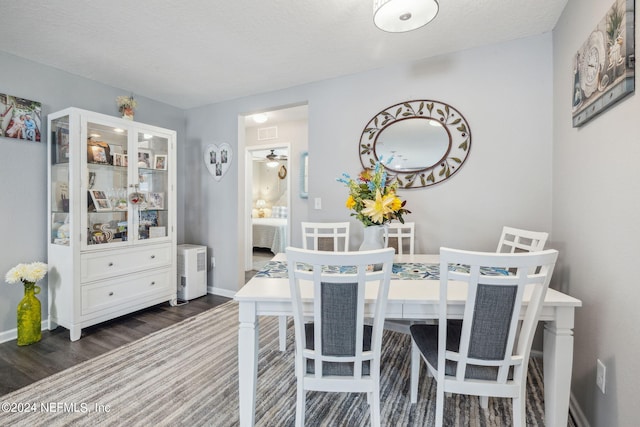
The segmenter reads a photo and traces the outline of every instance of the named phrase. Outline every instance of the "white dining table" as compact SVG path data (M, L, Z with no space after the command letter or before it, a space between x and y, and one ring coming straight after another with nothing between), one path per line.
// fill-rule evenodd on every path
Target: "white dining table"
M234 298L239 304L238 369L239 379L239 404L240 426L254 426L256 396L259 340L259 316L272 316L293 315L289 289L289 280L285 277L254 277L235 294ZM540 319L544 324L543 351L544 379L545 424L548 427L567 427L573 354L574 310L582 305L580 300L550 288L547 292ZM422 320L438 318L439 295L439 280L430 279L408 280L391 279L386 314L386 319ZM460 282L451 282L448 291L448 312L451 318L462 318L464 304L466 300L466 286ZM439 264L439 255L396 255L393 263ZM302 287L303 300L312 301L312 283ZM375 300L377 289L370 288L365 296L367 300ZM276 254L273 261L286 261L286 254ZM525 294L524 305L530 297Z

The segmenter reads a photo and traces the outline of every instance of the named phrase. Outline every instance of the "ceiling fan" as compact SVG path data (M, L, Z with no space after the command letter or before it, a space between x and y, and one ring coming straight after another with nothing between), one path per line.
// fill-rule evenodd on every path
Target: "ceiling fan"
M275 150L271 149L269 154L266 155L266 159L269 161L277 161L281 160L285 161L288 159L286 155L279 155L275 154Z

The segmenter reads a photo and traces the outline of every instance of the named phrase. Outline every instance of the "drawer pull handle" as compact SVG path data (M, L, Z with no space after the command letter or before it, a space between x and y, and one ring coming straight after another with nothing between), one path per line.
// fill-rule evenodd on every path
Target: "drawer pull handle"
M109 262L108 265L110 267L114 265L113 262Z
M112 290L110 293L109 291L109 296L113 296L114 294L114 293Z
M155 259L155 255L151 255L151 259Z

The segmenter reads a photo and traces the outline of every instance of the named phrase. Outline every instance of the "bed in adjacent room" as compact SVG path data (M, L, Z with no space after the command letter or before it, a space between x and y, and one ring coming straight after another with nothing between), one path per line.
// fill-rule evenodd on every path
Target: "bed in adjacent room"
M274 216L266 218L252 218L253 238L253 247L264 248L268 248L275 254L284 252L287 244L287 222L286 213L283 215L286 217L281 217L276 213L274 208Z

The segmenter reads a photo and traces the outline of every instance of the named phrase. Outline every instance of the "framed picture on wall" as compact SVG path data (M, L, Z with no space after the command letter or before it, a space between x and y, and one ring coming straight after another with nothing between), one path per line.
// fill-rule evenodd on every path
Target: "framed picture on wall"
M574 57L573 64L573 80L572 107L573 127L579 127L603 112L633 92L635 88L634 80L635 70L635 44L634 40L635 16L634 0L616 0L595 28L589 35Z
M0 107L3 112L3 125L0 131L0 136L20 140L37 142L41 142L41 124L42 120L41 103L36 101L17 97L16 96L0 93Z

